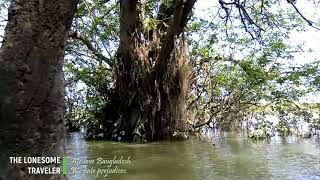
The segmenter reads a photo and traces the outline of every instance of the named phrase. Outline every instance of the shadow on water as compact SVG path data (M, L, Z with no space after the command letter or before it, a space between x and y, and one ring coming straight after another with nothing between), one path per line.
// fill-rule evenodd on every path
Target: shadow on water
M71 162L73 158L92 159L102 158L105 159L120 159L121 155L125 159L130 158L130 164L120 164L119 167L126 170L126 174L108 174L109 179L138 180L156 180L161 179L188 180L207 179L205 180L220 179L310 179L320 180L320 147L319 140L311 139L296 139L292 137L286 139L274 138L269 141L259 142L253 142L245 137L230 133L221 133L216 141L215 146L209 143L195 140L191 140L184 142L161 142L146 144L138 144L120 143L100 141L85 141L80 133L74 133L69 136L67 144L67 151L69 158L69 171L68 173L69 179L108 179L101 174L97 176L93 174L80 172L76 173L72 173L70 169L80 165ZM90 164L81 163L80 166L94 169L107 168L108 165Z

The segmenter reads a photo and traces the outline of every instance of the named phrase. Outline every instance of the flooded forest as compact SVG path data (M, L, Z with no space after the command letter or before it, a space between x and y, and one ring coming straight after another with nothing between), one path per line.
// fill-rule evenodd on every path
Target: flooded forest
M0 180L15 179L109 179L152 180L275 179L320 180L320 1L286 0L122 0L0 0L0 153ZM51 166L63 168L63 173L40 175L28 173L28 165L10 163L7 158L12 156L31 157L50 157L63 156L63 162Z

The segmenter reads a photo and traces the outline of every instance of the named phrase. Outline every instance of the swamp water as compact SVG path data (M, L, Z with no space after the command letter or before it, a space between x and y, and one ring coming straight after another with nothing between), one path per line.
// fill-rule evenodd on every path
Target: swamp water
M102 141L86 141L80 133L73 133L68 136L67 146L68 164L68 176L70 180L102 179L129 180L185 180L244 179L251 179L255 180L262 179L277 179L320 180L320 143L318 138L306 139L286 138L288 139L273 138L269 141L258 142L254 142L243 136L235 135L228 133L221 133L215 141L215 145L197 140L190 140L182 142L160 142L145 144L137 144L121 143Z

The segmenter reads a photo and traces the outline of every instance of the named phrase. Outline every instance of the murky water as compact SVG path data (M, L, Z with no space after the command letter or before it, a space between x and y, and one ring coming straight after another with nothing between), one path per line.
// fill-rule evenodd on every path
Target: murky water
M210 143L193 140L182 142L160 142L148 144L135 144L95 141L85 141L79 133L74 133L69 136L67 144L68 162L68 175L70 180L84 179L149 180L202 180L225 179L278 179L320 180L320 144L318 138L310 139L302 139L302 140L291 138L284 140L279 138L275 138L268 142L253 142L244 137L239 136L226 133L222 134L217 138L214 146ZM106 164L98 164L97 158L104 159ZM86 160L94 160L94 162L85 161ZM111 162L119 164L110 164ZM122 157L123 161L119 161ZM117 161L109 161L113 159Z

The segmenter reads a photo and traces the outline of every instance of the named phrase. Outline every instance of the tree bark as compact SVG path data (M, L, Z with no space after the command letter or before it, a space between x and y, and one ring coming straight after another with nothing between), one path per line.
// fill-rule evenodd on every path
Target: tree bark
M72 21L76 8L77 0L14 0L11 4L8 15L8 23L6 27L4 40L1 47L0 58L0 163L0 179L63 179L63 175L32 175L28 174L27 164L9 164L9 156L63 156L65 153L65 140L64 117L65 106L64 97L64 81L62 69L63 64L65 43ZM61 167L57 163L55 167Z
M184 110L185 93L187 82L188 57L184 43L179 43L178 37L182 32L188 20L188 16L192 9L196 0L179 0L171 4L169 8L164 8L165 4L161 5L159 16L160 23L157 29L152 32L146 32L142 25L143 20L143 5L136 0L120 1L120 45L118 51L118 63L116 69L116 82L114 91L109 98L116 110L116 119L111 123L105 125L107 137L112 139L142 142L146 140L150 141L170 138L175 130L182 126L182 117ZM165 22L170 25L167 27L160 24ZM170 19L163 20L162 17L169 17ZM111 115L106 113L107 117ZM110 113L110 110L105 111Z

